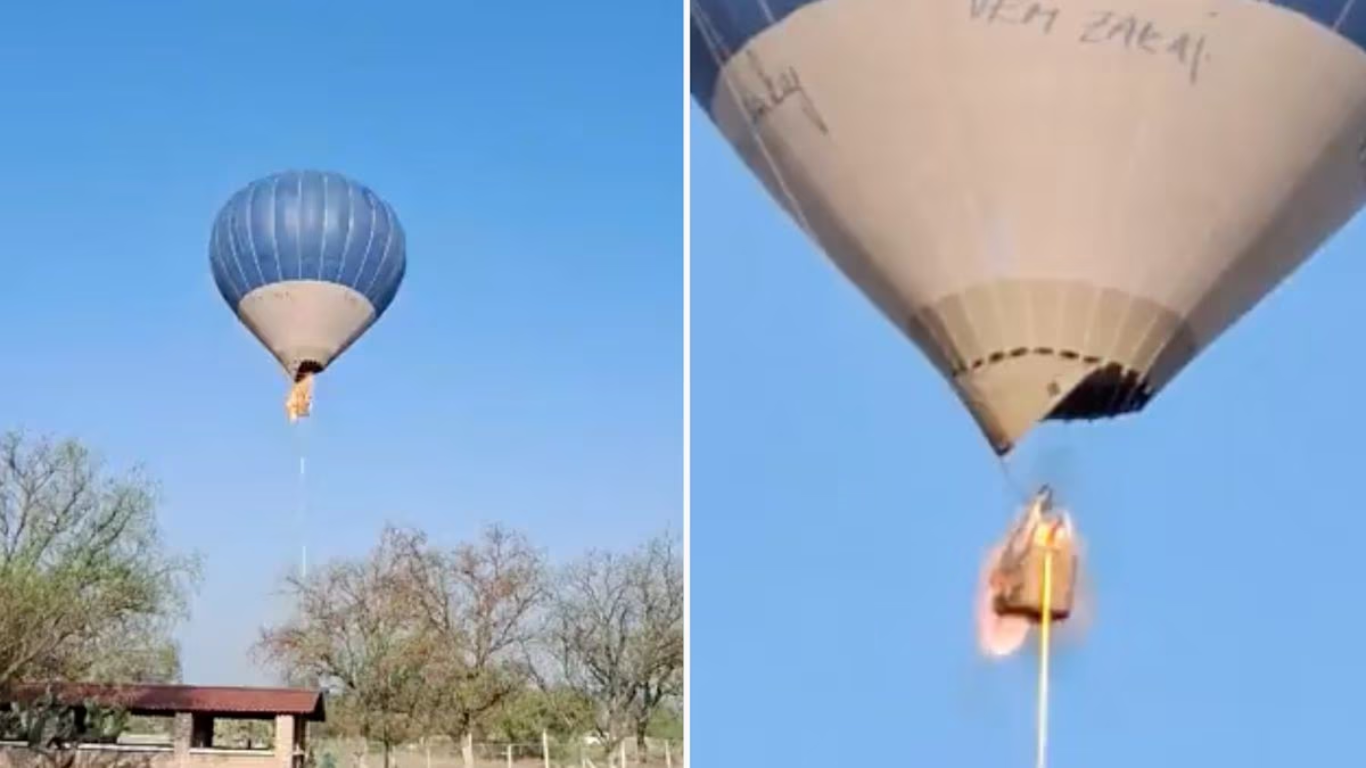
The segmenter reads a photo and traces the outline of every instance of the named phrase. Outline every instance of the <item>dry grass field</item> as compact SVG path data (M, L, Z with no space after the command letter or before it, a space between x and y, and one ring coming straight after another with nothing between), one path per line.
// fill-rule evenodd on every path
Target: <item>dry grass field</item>
M434 740L429 749L418 743L395 747L390 756L390 768L465 768L458 750L449 740ZM540 743L512 744L475 743L476 768L546 768ZM318 768L383 768L383 751L373 743L362 757L358 743L339 740L328 740L313 745ZM622 768L620 760L610 761L601 745L567 743L551 743L551 768ZM626 768L646 767L655 768L681 767L683 763L682 747L678 742L671 742L667 749L663 740L650 739L648 753L638 754L633 740L626 745Z

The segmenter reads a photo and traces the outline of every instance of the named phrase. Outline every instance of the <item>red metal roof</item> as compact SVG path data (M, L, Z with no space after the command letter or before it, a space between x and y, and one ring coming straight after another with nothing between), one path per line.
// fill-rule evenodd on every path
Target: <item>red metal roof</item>
M75 706L88 702L127 710L133 713L170 714L179 712L230 715L249 717L272 717L278 714L295 715L314 721L326 719L321 691L304 689L239 687L211 687L175 685L55 683L51 684L26 684L13 687L0 696L0 700L22 701L40 698L50 691L59 703Z

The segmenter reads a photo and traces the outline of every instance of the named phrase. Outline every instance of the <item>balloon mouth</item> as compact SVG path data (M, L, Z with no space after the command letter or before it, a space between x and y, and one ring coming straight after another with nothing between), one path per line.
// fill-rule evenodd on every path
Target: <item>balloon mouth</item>
M1152 387L1146 376L1117 362L1103 362L1095 358L1085 358L1101 365L1088 375L1051 410L1045 418L1056 421L1087 420L1114 417L1142 410L1152 398Z
M308 377L322 372L325 367L315 361L305 360L298 365L295 372L294 379L296 383L301 381Z
M1059 349L1041 346L1032 348L1020 347L1008 351L1000 350L966 364L961 364L952 372L957 377L1012 359L1028 357L1054 357L1072 361L1079 361L1094 368L1068 392L1064 394L1056 383L1049 383L1050 396L1063 396L1043 418L1054 421L1089 420L1114 417L1142 410L1155 394L1150 379L1136 369L1119 362L1069 349Z

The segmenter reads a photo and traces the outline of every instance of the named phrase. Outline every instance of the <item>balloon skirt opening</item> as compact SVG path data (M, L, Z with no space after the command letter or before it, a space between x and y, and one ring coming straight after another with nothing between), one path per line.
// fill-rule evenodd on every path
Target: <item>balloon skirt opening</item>
M1142 410L1152 396L1151 386L1147 379L1136 371L1115 363L1109 363L1101 366L1088 376L1050 411L1046 419L1056 421L1089 420L1114 417Z
M322 372L323 366L313 361L306 360L299 364L294 376L294 382L298 383L308 377Z

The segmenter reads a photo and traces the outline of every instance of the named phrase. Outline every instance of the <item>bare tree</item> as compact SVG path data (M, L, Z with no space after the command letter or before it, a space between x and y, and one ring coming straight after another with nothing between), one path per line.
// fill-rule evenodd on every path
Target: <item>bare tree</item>
M415 618L429 640L431 655L426 673L431 682L429 708L430 726L460 742L465 766L475 764L471 740L483 720L513 696L527 688L528 672L520 662L520 650L533 637L532 614L545 598L545 569L542 556L523 535L493 525L485 530L478 542L459 546L453 551L441 551L414 538L407 560Z
M563 680L597 704L596 729L614 747L629 733L635 734L638 748L643 749L649 720L664 702L682 695L684 599L682 559L673 536L667 534L655 538L628 555L593 551L565 569L560 578L548 622L547 639Z
M289 680L329 689L339 694L332 707L339 731L384 745L384 766L389 766L392 747L411 737L427 696L425 685L431 655L426 636L414 622L406 557L422 539L416 534L387 528L378 545L366 558L330 562L303 580L291 576L286 583L296 600L295 614L286 624L265 630L257 646L258 653L283 671ZM363 751L357 761L364 763Z
M673 535L665 534L649 541L636 553L632 589L641 616L640 631L636 638L633 668L638 694L630 711L639 750L644 751L646 731L656 712L669 701L681 699L683 694L685 598L685 585L682 554Z
M153 484L138 471L119 478L105 474L101 462L76 441L28 440L18 433L0 436L0 687L25 680L113 679L139 676L171 680L179 675L178 654L170 632L174 621L186 615L188 594L198 575L198 560L169 552L155 521L156 496Z

